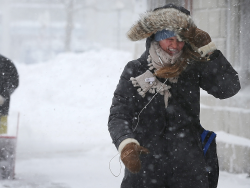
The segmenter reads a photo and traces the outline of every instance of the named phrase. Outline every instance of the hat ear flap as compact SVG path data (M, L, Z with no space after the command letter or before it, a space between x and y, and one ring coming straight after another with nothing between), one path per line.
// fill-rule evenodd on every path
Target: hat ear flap
M128 38L133 41L141 40L142 39L147 38L156 33L159 31L166 30L166 29L172 31L177 35L180 33L182 28L188 28L189 25L195 25L192 20L191 17L177 9L173 8L166 8L164 9L160 9L155 11L151 11L147 12L141 16L137 23L133 25L127 33Z

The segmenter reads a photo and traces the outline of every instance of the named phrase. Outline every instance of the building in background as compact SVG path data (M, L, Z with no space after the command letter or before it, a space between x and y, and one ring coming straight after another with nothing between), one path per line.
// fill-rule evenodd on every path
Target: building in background
M5 55L15 60L20 61L27 63L32 63L41 61L46 60L51 57L53 53L59 52L63 50L63 43L65 27L65 17L66 17L63 5L60 3L47 0L1 0L0 14L2 19L1 25L0 38L0 51Z
M222 51L222 52L232 65L238 72L240 77L242 89L238 95L226 100L219 100L210 95L205 92L201 92L201 123L206 129L216 131L223 131L230 134L218 137L217 143L217 147L220 163L220 169L231 172L235 172L239 173L246 172L250 174L250 147L249 143L250 135L250 97L249 93L250 89L250 85L249 81L250 77L250 20L250 13L249 9L250 5L250 1L246 0L211 0L207 1L197 0L147 0L148 10L151 10L159 6L165 5L167 3L174 3L182 6L190 10L191 16L198 27L203 30L209 33L212 39L216 44L217 48Z

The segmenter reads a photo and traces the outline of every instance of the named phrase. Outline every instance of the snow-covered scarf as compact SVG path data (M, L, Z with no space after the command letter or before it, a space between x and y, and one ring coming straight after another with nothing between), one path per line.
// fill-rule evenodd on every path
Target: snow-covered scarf
M139 94L144 98L147 92L154 94L157 92L164 96L165 107L169 106L168 105L168 100L170 96L171 98L171 92L170 94L169 90L171 87L159 81L156 77L150 70L156 71L167 65L175 63L177 59L181 56L182 52L183 51L181 51L173 56L171 56L161 48L158 42L154 41L152 41L149 51L149 55L147 61L149 62L148 67L149 65L149 70L135 78L133 77L130 78L134 87L139 87L137 90ZM170 78L169 81L173 83L177 83L178 79L179 78Z

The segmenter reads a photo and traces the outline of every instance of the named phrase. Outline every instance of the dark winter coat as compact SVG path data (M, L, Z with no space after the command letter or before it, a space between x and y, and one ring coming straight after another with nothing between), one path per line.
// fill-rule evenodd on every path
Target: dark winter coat
M215 50L209 62L198 62L190 64L187 67L179 76L177 83L171 83L167 81L166 84L171 86L170 92L172 95L169 99L167 109L164 105L164 97L159 93L141 113L138 119L138 114L151 99L153 94L149 93L143 98L138 94L137 89L131 83L130 78L139 76L148 70L147 59L152 38L147 38L146 51L139 59L129 62L126 66L120 78L119 83L115 91L110 112L108 127L114 144L118 148L120 143L127 138L134 138L144 147L150 149L150 154L141 157L142 165L141 171L137 174L132 174L126 169L124 178L121 187L128 188L137 187L179 187L200 187L206 188L213 186L208 186L208 174L205 169L206 165L205 159L203 155L200 139L200 135L204 129L200 125L200 88L204 89L210 94L219 99L226 99L236 94L240 89L240 85L237 73L219 50ZM215 144L212 149L214 150L215 160L217 160ZM138 120L139 124L133 132ZM159 80L164 83L164 78Z
M0 107L0 115L8 115L10 99L10 96L18 86L19 82L19 76L16 68L13 63L13 62L6 58L1 55L0 56L0 95L5 98L5 101L3 105L1 106Z

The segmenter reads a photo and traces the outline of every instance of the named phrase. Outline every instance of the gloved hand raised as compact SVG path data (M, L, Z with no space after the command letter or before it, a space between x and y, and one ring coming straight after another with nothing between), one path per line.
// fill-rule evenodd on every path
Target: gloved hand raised
M148 154L149 152L149 150L143 147L138 145L138 144L132 142L130 143L129 143L122 149L121 154L121 159L127 169L132 173L137 173L139 172L141 167L141 163L140 158L139 159L140 154Z
M185 38L187 38L188 42L192 44L198 48L199 48L208 44L211 42L211 38L209 34L206 32L198 28L191 28L185 31L186 32L185 34Z
M203 57L209 53L214 51L216 48L215 44L212 41L210 35L206 32L196 27L194 27L187 29L183 29L180 33L181 38L186 42L190 44L193 49L194 50L200 53L201 56Z

